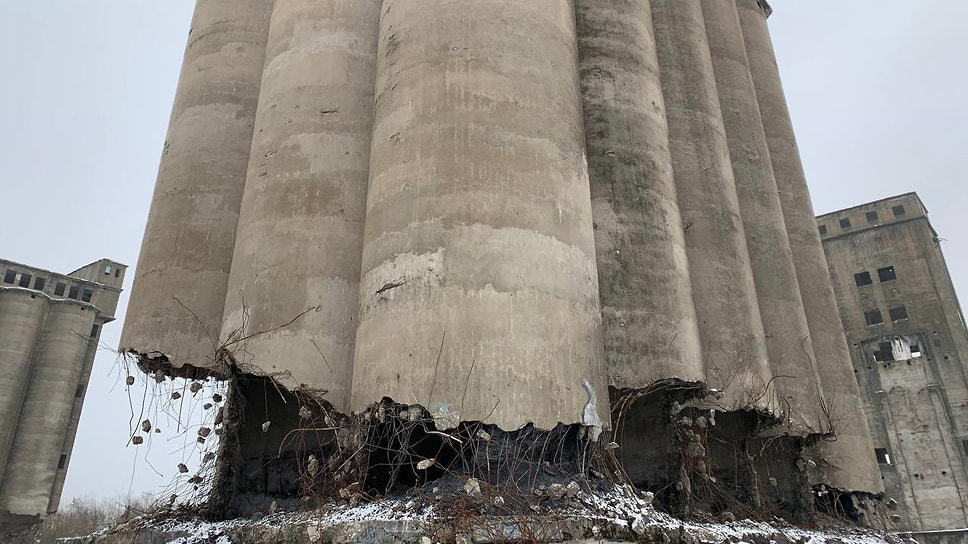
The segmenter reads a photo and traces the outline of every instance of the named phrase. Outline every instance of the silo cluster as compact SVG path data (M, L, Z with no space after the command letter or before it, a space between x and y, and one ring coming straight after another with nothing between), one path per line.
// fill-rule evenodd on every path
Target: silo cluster
M749 434L797 437L805 447L837 431L838 441L823 441L824 484L843 490L879 493L880 484L767 29L768 6L760 0L199 0L123 334L122 348L174 374L227 374L216 352L233 347L244 371L272 376L288 387L327 391L325 400L347 413L385 398L423 406L448 422L480 421L502 427L580 425L606 431L612 426L616 402L657 390L678 390L674 406L724 414L741 413L784 424ZM664 407L653 412L631 410L626 417L674 419L679 414ZM626 434L622 449L648 448L649 436ZM624 426L634 434L652 423L631 421Z

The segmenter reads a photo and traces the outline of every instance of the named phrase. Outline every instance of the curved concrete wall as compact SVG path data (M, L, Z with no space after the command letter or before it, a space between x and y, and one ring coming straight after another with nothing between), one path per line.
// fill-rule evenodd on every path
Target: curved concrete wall
M355 333L373 107L380 0L275 0L262 89L225 310L223 338L230 338L245 325L244 334L273 330L253 337L239 347L238 358L266 372L288 371L287 384L327 389L328 397L338 409L348 410ZM292 324L279 327L301 315Z
M266 0L200 0L197 5L180 79L121 340L121 348L141 353L160 352L166 354L174 365L208 366L216 351L224 303L264 61L270 2Z
M0 451L0 482L2 482L10 446L14 438L30 368L31 359L38 334L42 329L48 305L48 298L25 290L11 289L0 289L0 370Z
M47 511L57 475L58 459L65 453L62 449L73 409L75 392L84 364L84 356L89 347L90 335L96 313L93 308L81 304L53 302L48 309L43 341L39 346L26 390L16 433L0 488L0 509L19 515L32 515Z
M401 402L420 402L455 425L457 420L485 420L510 430L530 422L547 429L560 422L596 424L608 418L608 403L603 369L597 275L585 151L573 5L569 0L481 0L473 2L386 0L381 25L375 122L371 157L352 406L358 408L387 396Z
M653 19L669 127L671 150L679 203L683 222L695 304L704 351L707 380L711 387L723 390L725 409L772 407L771 395L766 391L772 376L766 353L764 335L740 212L700 0L652 0Z
M825 398L835 420L836 441L821 444L821 454L827 461L823 475L831 486L849 491L883 492L883 486L873 453L873 446L852 369L851 361L822 247L790 116L781 83L775 55L764 12L756 0L737 0L738 7L758 103L761 111L772 164L780 193L780 198L797 276L808 321Z
M747 56L744 39L735 2L719 0L702 0L703 10L740 208L761 316L778 400L787 417L788 431L803 435L827 432L829 425L825 418L819 377L815 367L815 357L791 252L779 196Z
M584 117L598 265L608 384L620 388L641 388L663 379L674 378L699 382L704 381L704 367L694 306L681 217L678 205L649 0L576 0Z

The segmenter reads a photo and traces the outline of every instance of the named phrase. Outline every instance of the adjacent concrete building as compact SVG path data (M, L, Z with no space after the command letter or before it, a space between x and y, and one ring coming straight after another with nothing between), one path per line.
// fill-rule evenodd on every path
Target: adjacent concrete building
M0 375L0 524L57 512L90 374L103 326L113 321L127 266L106 259L102 259L68 274L59 274L0 259L0 367L3 371Z
M694 500L722 510L731 501L798 511L812 510L812 485L859 496L881 493L881 484L857 391L842 380L851 373L847 345L839 325L819 238L812 226L812 210L766 26L770 8L763 0L358 0L199 1L121 344L145 369L179 375L267 376L293 391L307 392L339 411L360 410L386 398L427 408L441 429L481 423L502 429L574 427L593 440L613 428L630 478L644 488L661 489L667 506L685 513ZM264 419L240 432L238 452L251 457L233 473L264 492L265 452L279 452L259 426L275 409L277 423L294 414L291 402L274 408L257 381L252 398L240 394ZM806 457L821 468L808 475Z
M968 330L942 254L941 240L929 222L927 209L914 192L819 216L817 221L853 360L854 370L860 388L887 497L897 501L906 524L915 531L954 529L968 527Z

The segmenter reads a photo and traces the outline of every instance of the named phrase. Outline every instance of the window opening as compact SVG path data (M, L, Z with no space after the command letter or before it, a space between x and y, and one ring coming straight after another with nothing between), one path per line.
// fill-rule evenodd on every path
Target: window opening
M878 325L883 323L883 318L881 312L878 310L873 310L871 311L865 312L865 319L868 326Z
M889 266L887 267L878 269L877 271L880 282L885 282L892 281L896 280L896 272L894 266Z
M4 277L4 282L10 284L14 284L16 280L17 273L13 270L6 270Z
M75 396L75 398L82 398L84 395L85 388L83 384L79 384L76 389Z
M106 265L104 269L104 274L107 275L111 275L111 274L113 270L112 266L108 265Z
M115 269L114 276L115 278L119 278L120 274L120 269Z
M57 296L63 296L65 292L66 286L64 283L57 283L55 286L54 294Z
M20 287L29 288L32 277L30 274L22 273L18 284Z
M866 218L868 222L872 224L877 222L878 220L878 215L876 211L866 212Z
M82 296L82 300L85 302L91 302L93 294L94 293L90 290L85 289L83 292Z
M906 213L906 211L903 205L899 205L892 207L892 211L895 217L903 217Z
M90 335L92 337L97 337L99 330L99 326L96 324L92 326L92 329Z
M35 280L34 287L35 290L42 290L45 288L46 282L46 278L41 277L37 277Z
M854 274L855 282L858 287L872 285L873 283L872 277L870 272L863 272Z
M820 225L819 228L819 232L821 236L826 235L828 232L827 227L824 225Z
M844 218L839 221L840 227L845 229L851 227L851 223L849 218Z
M75 285L72 285L69 290L68 294L68 298L70 299L77 300L79 291L79 287Z
M892 321L898 321L908 319L908 315L905 306L898 306L900 307L891 308L889 311L890 317Z

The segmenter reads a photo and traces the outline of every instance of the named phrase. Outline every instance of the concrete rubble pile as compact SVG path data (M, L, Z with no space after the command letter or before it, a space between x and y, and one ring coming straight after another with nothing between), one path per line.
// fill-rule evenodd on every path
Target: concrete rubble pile
M872 498L883 493L767 29L768 6L761 0L355 0L199 0L120 346L149 373L233 380L211 510L228 517L280 500L306 497L305 466L330 466L352 437L370 454L344 460L370 480L318 469L307 485L330 488L333 501L393 495L455 472L485 485L518 480L493 468L525 457L530 478L552 459L563 463L560 485L601 480L656 493L657 506L684 517L707 512L812 520L818 509L863 522ZM310 423L311 436L296 447L286 437ZM471 453L456 442L501 444ZM557 457L533 450L536 444L554 444Z

